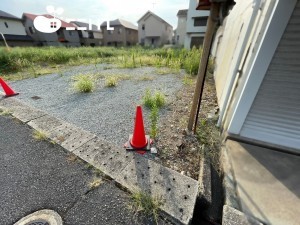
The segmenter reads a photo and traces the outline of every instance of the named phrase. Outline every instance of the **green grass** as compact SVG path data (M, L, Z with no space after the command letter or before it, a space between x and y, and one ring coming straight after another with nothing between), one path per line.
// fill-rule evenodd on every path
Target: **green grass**
M159 113L158 115L159 110L157 106L155 105L157 104L153 104L151 109L150 118L150 134L151 138L155 139L157 137L158 131L158 125Z
M219 154L220 154L221 143L220 139L219 130L216 126L217 120L217 116L216 118L208 119L201 119L198 124L196 133L201 147L202 145L203 152L210 160L216 171L221 171L220 162L220 158Z
M165 95L161 92L156 90L153 95L150 90L151 89L147 89L146 88L145 93L142 99L143 103L146 107L150 109L155 105L155 107L160 108L162 108L166 103L166 99Z
M150 194L139 191L139 192L132 193L131 197L132 201L130 205L131 209L132 209L136 212L141 212L145 214L147 216L153 217L157 224L158 220L159 207L163 204L163 203L160 198L156 197L153 198Z
M93 77L92 76L92 75L85 74L81 74L74 77L73 76L73 81L72 85L75 90L79 92L87 93L92 92L95 86L95 82Z
M185 69L188 74L196 75L201 55L202 55L202 49L193 48L189 51L184 49L172 48L155 48L157 49L138 47L123 47L119 48L111 47L83 47L77 48L55 47L15 47L8 50L4 47L0 47L0 75L10 79L21 79L31 77L37 77L43 74L51 73L58 65L70 66L86 64L94 64L97 69L97 64L103 63L116 64L123 68L134 68L144 66L153 66L170 68L172 73L180 71L180 69ZM31 74L28 76L14 78L15 72L27 72Z
M189 75L185 74L183 80L183 84L186 85L191 85L195 82L194 81Z
M45 133L41 131L34 130L33 133L33 138L40 141L42 140L46 140L47 138L47 137L46 133Z

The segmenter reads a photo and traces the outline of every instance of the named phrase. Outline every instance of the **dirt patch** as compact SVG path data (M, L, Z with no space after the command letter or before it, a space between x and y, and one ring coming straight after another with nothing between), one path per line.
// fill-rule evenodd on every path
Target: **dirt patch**
M168 105L169 115L166 119L160 121L158 137L156 141L156 145L158 149L158 161L163 164L163 165L198 180L199 168L199 163L201 155L205 152L212 160L214 165L218 168L218 153L217 153L219 142L218 130L215 126L218 111L218 107L213 76L209 74L206 79L204 89L198 123L197 135L188 135L186 131L196 80L196 76L191 84L184 85L182 89L178 92L177 92L175 100Z

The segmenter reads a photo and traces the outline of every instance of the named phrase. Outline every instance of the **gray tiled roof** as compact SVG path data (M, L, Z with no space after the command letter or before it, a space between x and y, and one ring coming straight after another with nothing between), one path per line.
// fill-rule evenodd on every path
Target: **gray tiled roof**
M13 15L8 13L1 10L0 11L0 18L5 18L17 20L21 20L21 19Z
M139 28L130 22L125 20L119 19L115 19L117 20L110 21L110 26L120 26L120 25L125 27L131 29L137 30ZM107 21L106 21L102 23L101 26L102 27L107 25Z
M151 15L155 17L159 20L167 24L172 27L172 25L171 25L163 19L152 12L151 11L147 11L137 22L139 23L141 20Z

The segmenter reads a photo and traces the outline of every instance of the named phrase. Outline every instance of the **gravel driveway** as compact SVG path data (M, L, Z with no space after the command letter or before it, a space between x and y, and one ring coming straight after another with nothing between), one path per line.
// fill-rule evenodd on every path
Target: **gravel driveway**
M111 68L111 65L100 64L98 65L93 65L73 67L60 74L54 74L42 76L36 78L18 81L11 83L12 87L21 94L17 98L39 109L46 111L51 114L72 123L101 137L116 144L121 145L128 139L128 135L132 133L135 113L135 108L137 104L141 104L145 89L160 90L167 96L167 101L172 101L174 95L182 86L182 80L183 75L165 74L167 75L159 75L155 74L156 68L146 67L131 69L127 69ZM99 73L110 75L121 75L130 76L130 79L119 81L117 87L109 88L104 86L104 79L98 80L96 89L91 93L78 93L73 90L71 86L73 76L84 73L95 74ZM147 126L149 111L144 108L144 118L147 131L149 126ZM160 114L161 120L168 116L168 106ZM153 80L142 80L145 76L153 78Z

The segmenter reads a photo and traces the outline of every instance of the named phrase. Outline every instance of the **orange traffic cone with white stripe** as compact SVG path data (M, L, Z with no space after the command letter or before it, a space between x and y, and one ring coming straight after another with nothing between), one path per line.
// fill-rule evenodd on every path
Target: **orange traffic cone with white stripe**
M9 97L14 96L20 94L16 92L10 87L9 86L1 77L0 79L0 83L5 93L5 96L3 97Z

